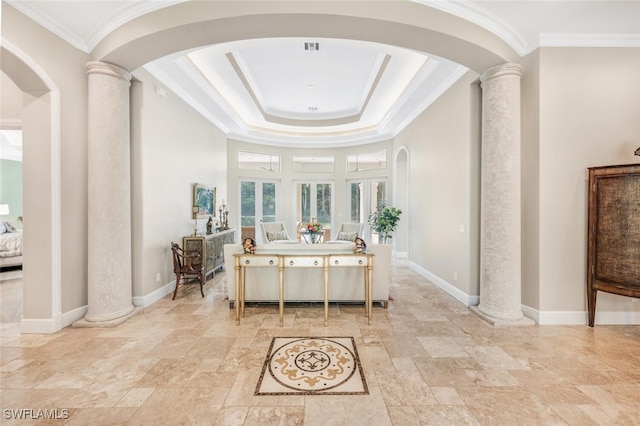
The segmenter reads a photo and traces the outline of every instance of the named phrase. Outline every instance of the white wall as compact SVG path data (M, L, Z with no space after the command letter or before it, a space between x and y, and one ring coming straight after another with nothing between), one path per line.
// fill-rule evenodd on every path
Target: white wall
M540 128L540 115L539 50L526 57L523 64L524 70L521 82L522 94L522 145L521 154L522 176L521 182L522 192L522 232L521 236L522 246L522 275L521 279L522 285L521 297L523 304L531 308L538 310L540 306L540 277L539 262L540 248L539 244L540 226L540 213L539 209L540 195L540 160L539 156Z
M479 183L480 95L477 80L478 76L473 72L469 72L394 139L395 147L404 146L408 148L410 161L409 218L410 239L409 246L409 261L419 270L438 280L440 284L454 288L468 296L477 296L479 291L478 278L478 236L479 208L478 201Z
M540 141L540 224L539 274L540 278L540 310L545 311L586 311L587 195L587 167L640 162L633 152L640 144L640 48L541 48L540 53ZM617 311L621 320L640 314L640 304L632 303L634 299L598 292L597 312Z
M194 226L191 210L193 203L193 183L200 183L216 187L218 200L226 198L227 170L226 137L221 131L159 83L146 70L140 69L132 73L140 82L133 83L132 94L132 135L133 233L134 297L146 296L174 280L170 247L170 242L178 242L182 247L182 237L193 234ZM206 220L201 218L198 225L201 232L205 232ZM164 97L156 93L156 87L164 88Z

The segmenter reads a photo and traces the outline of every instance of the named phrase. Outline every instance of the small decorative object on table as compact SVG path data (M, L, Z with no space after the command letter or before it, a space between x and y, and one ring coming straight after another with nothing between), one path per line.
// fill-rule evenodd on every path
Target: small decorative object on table
M366 245L365 241L361 238L360 237L356 237L354 241L355 242L354 253L357 254L365 254L366 252Z
M193 213L194 225L194 232L193 237L197 236L198 228L198 216L199 208L197 205L193 205L192 209Z
M245 238L243 241L243 249L245 254L255 254L256 248L256 243L254 239L252 238Z
M640 156L640 147L638 147L634 152L635 155Z
M318 222L315 218L312 218L310 222L308 222L305 226L305 228L309 234L311 241L311 243L315 244L320 236L318 235L320 230L322 229L322 224Z
M213 220L211 216L210 216L207 222L206 227L206 233L208 234L212 234L213 222Z
M228 222L228 216L229 212L228 205L225 204L225 200L223 199L219 209L221 225L221 229L225 230L229 229Z

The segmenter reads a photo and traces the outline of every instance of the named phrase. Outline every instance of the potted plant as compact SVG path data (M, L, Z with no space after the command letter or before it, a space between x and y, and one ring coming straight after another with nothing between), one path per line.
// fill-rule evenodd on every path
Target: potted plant
M379 243L383 244L386 243L387 239L392 238L392 234L397 228L402 211L389 205L388 201L382 201L377 207L369 216L368 222L371 229L379 233Z

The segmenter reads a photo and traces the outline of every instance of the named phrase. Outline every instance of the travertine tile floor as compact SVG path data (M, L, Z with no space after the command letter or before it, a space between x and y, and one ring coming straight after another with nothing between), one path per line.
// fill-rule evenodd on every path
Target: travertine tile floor
M287 306L284 328L278 327L277 305L251 306L240 326L235 325L233 312L224 299L226 280L223 272L207 283L204 299L195 286L182 288L174 302L169 295L115 329L65 329L53 335L20 335L16 324L3 324L1 342L1 424L148 425L200 424L205 425L519 425L523 424L620 425L640 424L640 326L536 326L524 328L491 328L462 305L399 262L394 266L390 308L374 307L372 326L366 325L362 305L331 306L329 328L322 327L322 306ZM369 396L252 396L272 336L325 336L354 336L370 391ZM14 409L58 410L58 418L68 412L68 419L17 421L8 418Z

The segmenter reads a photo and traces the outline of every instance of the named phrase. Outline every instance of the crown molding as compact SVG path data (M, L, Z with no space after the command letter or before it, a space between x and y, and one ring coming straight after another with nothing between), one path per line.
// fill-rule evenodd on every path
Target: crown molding
M127 2L119 7L110 15L105 16L102 21L85 40L80 35L72 33L44 14L30 3L17 0L3 0L26 16L33 20L79 50L89 54L101 40L117 28L127 22L145 14L170 6L190 0L148 0L133 2Z
M640 47L640 34L558 34L544 33L539 35L538 47Z
M40 25L53 33L74 47L86 53L91 53L85 41L76 35L68 31L56 23L49 17L42 14L39 9L35 7L30 3L17 0L4 0L11 6Z
M90 52L95 48L100 41L117 28L126 23L140 16L177 4L185 2L190 0L146 0L128 3L118 8L115 13L106 17L102 22L89 36L85 42Z
M497 36L510 46L522 57L527 51L528 44L521 34L509 24L492 13L470 2L453 1L433 0L410 0L410 1L428 6L446 13L459 17L475 24L489 31Z

